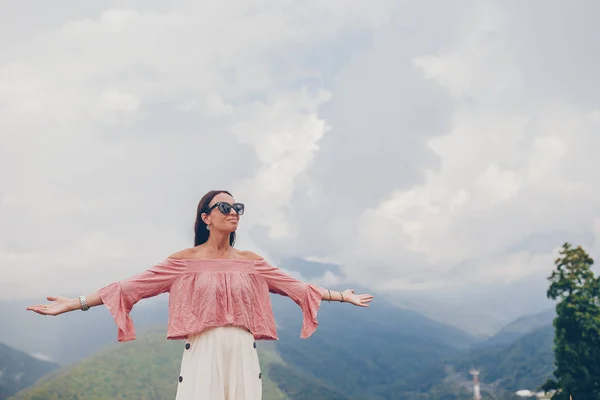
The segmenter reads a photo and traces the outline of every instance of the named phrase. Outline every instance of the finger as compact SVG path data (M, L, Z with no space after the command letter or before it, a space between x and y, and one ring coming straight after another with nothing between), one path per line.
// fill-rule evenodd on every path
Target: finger
M32 306L27 309L27 310L34 311L36 311L43 310L44 306Z
M57 297L55 296L48 296L47 299L49 301L56 301L57 299Z

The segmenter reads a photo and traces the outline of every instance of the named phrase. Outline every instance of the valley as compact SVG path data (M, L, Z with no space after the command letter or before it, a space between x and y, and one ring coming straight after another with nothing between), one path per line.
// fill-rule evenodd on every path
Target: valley
M472 394L469 371L473 367L480 369L483 392L509 399L517 389L534 389L542 383L552 369L551 343L553 332L550 325L552 313L543 313L518 320L508 325L495 336L484 340L472 336L455 327L432 320L416 312L401 308L381 298L368 311L336 303L330 304L324 302L319 313L319 327L313 336L305 340L299 339L301 316L299 308L287 298L274 295L272 299L280 340L273 342L259 342L259 352L264 373L263 385L266 399L321 399L358 400L469 398ZM33 353L43 353L64 366L49 373L29 389L13 391L11 399L51 399L68 394L68 398L103 399L119 393L120 399L171 399L176 387L182 342L165 340L166 304L164 297L147 302L132 313L138 332L138 340L128 343L116 344L116 326L102 306L87 313L47 319L37 318L36 323L48 323L47 336L13 329L10 334L0 338Z

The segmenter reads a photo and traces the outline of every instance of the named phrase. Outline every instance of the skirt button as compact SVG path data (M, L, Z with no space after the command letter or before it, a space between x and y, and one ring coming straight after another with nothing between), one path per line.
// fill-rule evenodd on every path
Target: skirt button
M183 381L183 377L181 376L179 376L179 382L182 382Z

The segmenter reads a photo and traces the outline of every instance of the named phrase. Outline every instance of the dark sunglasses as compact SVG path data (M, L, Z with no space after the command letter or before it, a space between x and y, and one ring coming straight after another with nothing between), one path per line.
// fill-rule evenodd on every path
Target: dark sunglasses
M206 214L209 214L214 208L218 208L221 213L226 215L230 214L232 208L235 210L238 215L243 215L245 207L243 203L237 203L231 204L224 202L217 202L212 206L205 211Z

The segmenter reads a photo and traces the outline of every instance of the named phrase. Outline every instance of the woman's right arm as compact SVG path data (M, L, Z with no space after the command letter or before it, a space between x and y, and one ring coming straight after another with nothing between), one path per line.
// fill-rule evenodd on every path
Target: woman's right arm
M83 299L89 308L102 304L106 306L115 320L118 328L118 341L126 341L135 339L135 330L129 313L135 304L142 299L152 297L169 291L172 283L181 273L185 268L184 261L169 258L168 259L133 277L112 283L87 296ZM80 298L48 297L50 304L32 306L27 309L43 315L57 315L75 310L82 309L82 302Z
M35 312L42 315L50 315L54 316L77 310L82 310L83 306L82 301L78 298L70 298L59 296L50 296L46 299L52 302L48 304L36 305L28 307L27 310ZM98 291L96 291L84 297L88 307L91 308L103 304L103 302Z

